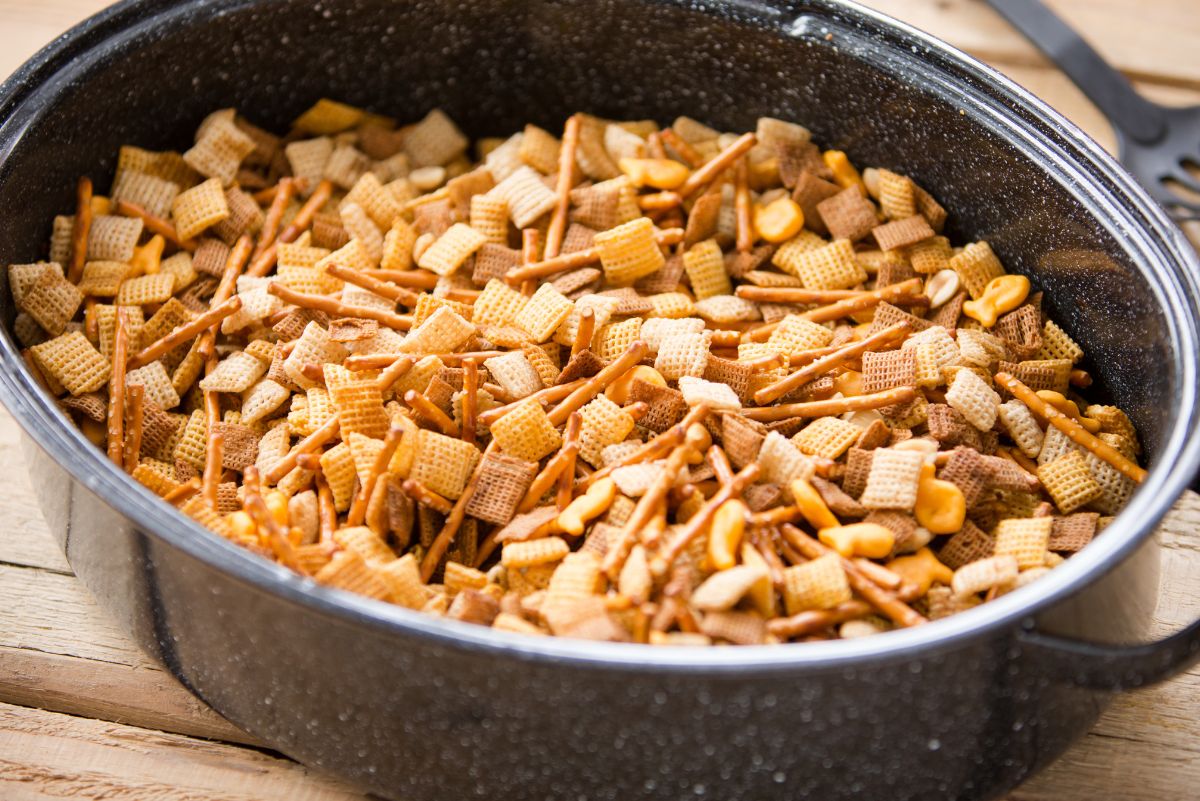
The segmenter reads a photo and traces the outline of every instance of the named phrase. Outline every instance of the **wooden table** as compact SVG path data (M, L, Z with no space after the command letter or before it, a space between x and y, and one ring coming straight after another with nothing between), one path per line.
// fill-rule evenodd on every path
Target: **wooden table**
M194 699L161 668L146 659L92 602L49 537L25 477L14 422L0 409L0 474L6 476L7 491L0 499L0 622L0 799L102 798L124 801L268 800L345 801L364 798L352 789L265 749ZM1012 801L1170 800L1196 796L1200 770L1200 669L1158 687L1121 697L1088 736L1053 767L1012 795ZM1200 19L1191 0L1056 0L1051 4L1075 23L1151 97L1168 102L1200 102ZM987 60L1046 99L1111 149L1114 137L1102 118L1069 82L978 0L870 0L869 5L915 24ZM1200 498L1189 496L1164 525L1164 593L1158 615L1165 629L1195 615L1200 608L1200 582L1194 581L1200 562ZM43 43L107 3L102 0L0 0L0 76L8 73Z

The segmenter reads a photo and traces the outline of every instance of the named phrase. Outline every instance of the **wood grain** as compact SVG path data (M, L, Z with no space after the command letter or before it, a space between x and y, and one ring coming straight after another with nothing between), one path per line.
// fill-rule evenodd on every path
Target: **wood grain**
M11 419L0 410L0 470L9 480L0 504L0 651L0 799L46 799L72 797L167 801L282 799L347 801L364 797L347 787L264 750L244 746L253 740L198 702L164 670L147 660L90 600L47 533L28 486ZM1010 796L1010 801L1155 801L1192 797L1200 777L1200 670L1162 685L1120 697L1091 733L1055 765ZM1087 30L1089 39L1154 99L1170 103L1200 102L1200 19L1193 0L1048 0L1070 22ZM1106 122L1080 92L979 0L871 0L866 4L919 26L984 59L1049 102L1111 150L1115 142ZM1194 581L1200 559L1195 533L1200 523L1200 497L1186 497L1164 525L1164 587L1158 614L1160 628L1170 631L1200 611L1200 582ZM0 0L0 75L7 74L45 42L106 3L95 0Z

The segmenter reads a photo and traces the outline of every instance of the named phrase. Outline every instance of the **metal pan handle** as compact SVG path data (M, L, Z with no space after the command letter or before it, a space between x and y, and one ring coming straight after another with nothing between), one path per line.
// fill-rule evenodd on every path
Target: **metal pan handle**
M1097 690L1120 690L1150 685L1170 678L1200 662L1200 621L1195 621L1184 629L1160 641L1132 646L1115 646L1096 644L1043 633L1030 629L1018 636L1022 648L1034 650L1049 674L1063 677L1081 687Z
M1166 123L1161 109L1142 98L1122 74L1116 70L1074 30L1039 0L987 0L988 4L1025 36L1061 69L1101 110L1113 125L1135 141L1146 144L1154 143L1165 133Z
M1192 622L1184 628L1166 638L1153 642L1125 646L1093 643L1038 631L1032 619L1017 636L1022 649L1035 651L1037 656L1046 666L1048 674L1090 689L1101 690L1118 690L1150 685L1170 678L1200 662L1200 620ZM1174 530L1189 531L1193 529L1200 511L1200 497L1186 490L1161 525Z

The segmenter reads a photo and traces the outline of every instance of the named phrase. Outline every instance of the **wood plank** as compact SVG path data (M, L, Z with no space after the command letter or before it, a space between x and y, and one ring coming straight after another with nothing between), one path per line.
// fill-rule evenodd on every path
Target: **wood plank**
M101 798L114 801L195 801L214 798L223 801L263 801L267 799L287 799L291 801L364 801L365 797L339 781L317 773L283 757L256 750L56 713L22 708L0 703L0 797L14 801L47 801L66 797Z
M34 706L186 734L243 743L257 742L199 701L163 669L143 655L123 632L119 631L88 595L80 582L72 576L37 569L0 565L0 635L0 701Z
M18 443L19 430L14 420L6 412L0 415L0 474L6 477L5 493L0 498L0 513L5 524L0 528L0 564L25 565L70 575L70 566L45 526Z
M1200 89L1200 61L1195 55L1200 48L1200 27L1196 23L1196 5L1194 0L1152 0L1143 4L1126 0L1044 0L1076 30L1084 31L1087 39L1108 60L1132 77L1154 82ZM999 15L980 0L861 0L868 6L907 22L987 61L1027 66L1047 67L1049 62Z

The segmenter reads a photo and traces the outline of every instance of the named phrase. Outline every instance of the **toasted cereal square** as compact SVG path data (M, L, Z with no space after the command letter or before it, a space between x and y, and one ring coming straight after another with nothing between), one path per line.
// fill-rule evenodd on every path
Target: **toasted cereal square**
M1034 358L1038 360L1068 360L1073 364L1082 359L1084 354L1082 349L1058 324L1051 320L1046 320L1042 330L1041 347Z
M769 431L763 441L758 454L758 462L762 471L762 481L786 486L796 479L810 479L816 470L812 460L801 452L793 443L777 431Z
M256 423L277 411L292 396L289 390L271 379L263 378L243 393L241 409L242 422L247 425L252 425Z
M540 127L528 123L524 130L518 153L519 158L527 165L540 172L548 175L557 171L559 155L561 144L557 138Z
M170 214L171 204L180 191L180 187L175 183L147 173L135 170L121 170L116 177L111 194L113 201L124 201L138 205L151 214L165 218Z
M839 556L834 553L828 553L816 559L784 569L784 598L788 615L793 615L807 610L832 608L851 599L852 593Z
M414 167L443 166L463 153L469 145L469 141L450 118L440 109L434 108L422 120L408 130L404 140L404 149Z
M527 332L535 342L544 342L550 339L554 332L567 318L574 308L574 304L562 295L549 284L542 284L528 302L514 318L513 323Z
M843 239L849 242L864 238L878 225L879 221L874 204L868 200L857 186L852 186L816 204L818 214L834 239Z
M684 266L696 298L702 299L720 295L732 295L732 287L725 267L723 254L719 245L712 238L699 243L683 253Z
M683 375L678 378L678 385L686 403L693 407L702 403L707 405L713 412L726 411L740 411L741 403L737 393L728 385L688 375Z
M934 232L924 217L920 215L913 215L909 217L897 219L875 228L872 232L879 246L885 251L897 251L905 247L913 245L934 236Z
M519 351L514 351L486 360L484 364L493 380L502 387L512 398L523 398L543 388L544 384L541 376L524 353Z
M137 369L131 370L126 375L126 386L140 386L144 388L146 401L153 403L162 409L167 410L174 408L180 403L180 397L174 388L170 377L161 361L156 361Z
M461 494L480 457L480 453L473 444L431 431L422 429L417 433L417 447L410 476L425 485L431 490L451 500L456 500Z
M186 240L191 239L230 216L230 212L221 181L216 178L212 178L179 194L172 203L172 213L179 238Z
M455 223L424 252L418 261L419 266L441 275L449 275L454 272L487 241L486 236L468 225L461 223Z
M297 118L293 123L293 127L305 133L317 135L335 134L356 127L363 119L366 113L358 108L336 101L325 98L321 98Z
M579 456L595 467L601 467L601 453L606 446L624 441L634 428L635 422L627 412L604 395L599 395L579 410L582 418Z
M89 260L128 262L132 260L137 243L143 231L143 221L139 218L108 215L99 215L94 218L89 234L87 255Z
M867 281L866 271L856 259L853 246L848 239L837 239L827 245L797 256L794 264L795 272L806 288L820 290L848 289Z
M873 393L899 387L916 387L916 354L913 349L899 351L867 352L862 355L862 393Z
M528 302L528 298L509 286L499 278L492 278L487 284L473 304L473 320L480 325L510 325Z
M1002 404L998 408L998 415L1002 424L1009 435L1025 455L1031 458L1037 458L1042 448L1045 434L1027 406L1015 398Z
M627 285L662 268L666 261L655 238L654 225L648 218L640 217L597 234L594 239L594 244L600 255L601 265L610 284Z
M960 413L970 423L981 431L990 431L997 419L1000 397L979 375L968 369L959 369L946 393L946 403Z
M333 494L335 509L340 512L348 510L352 500L357 473L351 450L347 442L342 441L321 455L320 460L322 472Z
M898 450L891 448L877 448L872 453L871 466L860 501L866 508L905 511L911 511L915 505L920 474L924 456L920 452Z
M784 318L772 333L766 344L770 350L788 355L801 351L825 347L833 340L833 330L797 315L792 314Z
M335 383L330 381L328 390L334 409L339 417L339 423L344 436L348 436L351 432L357 432L366 436L380 439L386 436L389 426L389 417L383 406L382 393L372 380L348 380Z
M513 225L520 229L526 228L553 209L557 202L557 196L542 180L538 173L527 166L521 165L494 187L489 194L504 199Z
M84 293L55 270L46 270L36 282L23 293L22 310L49 334L55 336L62 334L84 300Z
M447 307L440 307L425 321L408 333L400 347L402 353L422 354L430 354L454 352L475 334L475 325Z
M969 243L961 251L950 258L947 266L958 274L962 285L973 299L978 299L991 280L1004 274L1004 270L987 241Z
M111 365L80 331L71 331L32 347L31 351L36 363L43 373L52 377L74 397L98 390L105 385L111 375Z
M244 392L252 386L266 373L267 367L262 361L242 351L235 351L219 362L215 370L200 381L200 388L205 391L236 393Z
M861 431L856 425L837 417L823 417L815 420L790 440L806 455L836 460L840 458L859 438Z
M1068 514L1100 497L1104 488L1096 481L1088 467L1088 462L1082 452L1073 449L1052 460L1040 465L1037 472L1038 477L1062 514Z
M1037 518L1016 518L1001 520L997 525L995 535L994 556L1008 555L1015 558L1021 570L1044 566L1054 519L1048 516Z
M655 368L669 381L677 380L684 376L700 378L704 375L709 356L709 335L705 333L683 333L668 335L661 341L655 361Z
M560 448L562 443L561 435L549 420L540 403L534 399L529 399L517 405L503 416L491 424L490 429L492 435L504 453L516 458L535 462Z
M165 302L172 297L175 279L172 275L164 273L158 273L129 279L121 283L120 287L116 296L116 304L124 306L141 306Z
M498 525L505 525L512 520L518 506L524 497L538 470L538 463L500 453L490 452L484 455L477 486L465 510L467 515Z
M196 144L183 154L183 161L201 175L219 181L224 187L234 181L241 163L256 147L254 140L236 126L234 119L235 113L232 108L211 113L202 123L196 134Z

